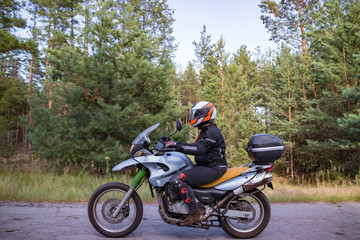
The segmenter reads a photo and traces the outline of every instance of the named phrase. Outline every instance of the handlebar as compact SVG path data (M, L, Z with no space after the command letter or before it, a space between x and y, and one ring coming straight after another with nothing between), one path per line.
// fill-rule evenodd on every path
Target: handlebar
M155 148L156 151L163 152L169 152L176 151L176 149L174 148Z
M168 141L169 143L170 139L169 136L164 136L160 138L159 139L157 143L154 148L154 150L158 151L159 152L169 152L176 151L176 149L172 147L173 148L167 148L165 147Z

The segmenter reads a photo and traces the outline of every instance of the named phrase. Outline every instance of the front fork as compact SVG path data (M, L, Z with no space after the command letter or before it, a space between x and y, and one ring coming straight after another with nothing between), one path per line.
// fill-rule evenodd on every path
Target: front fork
M146 171L141 169L140 170L136 175L132 182L130 187L128 191L120 203L117 207L115 211L112 215L113 218L117 217L117 216L124 205L129 199L134 190L137 188L142 181L143 179L146 175Z

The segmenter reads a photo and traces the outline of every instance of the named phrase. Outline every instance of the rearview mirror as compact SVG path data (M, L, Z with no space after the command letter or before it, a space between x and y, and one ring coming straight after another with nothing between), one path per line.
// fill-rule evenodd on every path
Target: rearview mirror
M176 127L177 131L181 131L182 127L180 120L177 120L176 125Z

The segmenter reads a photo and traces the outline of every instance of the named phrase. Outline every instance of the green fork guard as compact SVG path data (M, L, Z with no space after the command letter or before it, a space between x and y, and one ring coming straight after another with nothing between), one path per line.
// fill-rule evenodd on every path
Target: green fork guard
M141 169L136 175L131 184L131 187L135 189L137 188L145 176L146 175L146 171L145 171Z

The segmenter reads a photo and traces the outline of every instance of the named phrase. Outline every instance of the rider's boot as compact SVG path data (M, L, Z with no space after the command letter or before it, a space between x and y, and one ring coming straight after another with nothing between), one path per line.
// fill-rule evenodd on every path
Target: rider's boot
M194 223L200 222L202 219L202 215L200 211L198 210L194 212L187 216L184 220L180 221L180 226L186 226L190 225Z

